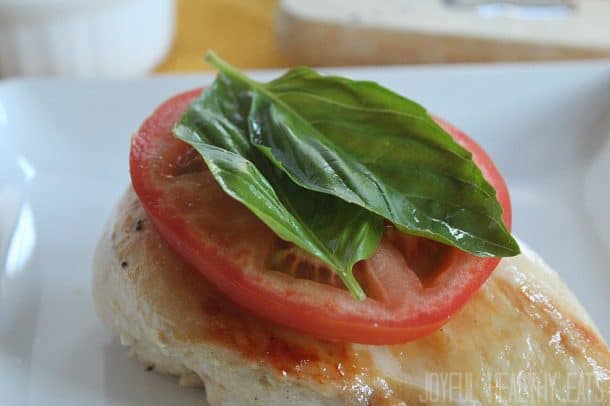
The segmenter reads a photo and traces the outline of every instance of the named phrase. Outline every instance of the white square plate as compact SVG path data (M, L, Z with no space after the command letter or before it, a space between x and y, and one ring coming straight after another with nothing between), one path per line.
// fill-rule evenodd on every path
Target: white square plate
M0 404L170 404L195 402L203 396L199 391L179 388L175 379L147 372L143 366L126 357L126 352L96 317L90 295L90 269L93 250L108 214L128 183L128 139L154 107L171 94L210 82L211 75L115 81L25 80L0 83L0 309ZM471 134L488 150L509 183L514 207L514 231L556 269L592 315L606 339L610 337L610 77L610 61L572 64L343 69L332 71L360 79L373 79L418 101ZM274 76L269 72L258 72L260 79Z

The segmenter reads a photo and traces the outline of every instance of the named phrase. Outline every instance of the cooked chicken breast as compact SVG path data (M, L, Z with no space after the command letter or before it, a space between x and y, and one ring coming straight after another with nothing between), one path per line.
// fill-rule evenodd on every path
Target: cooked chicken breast
M98 246L94 261L93 293L98 313L139 360L161 372L178 375L182 385L205 385L201 395L212 405L331 405L496 404L610 404L610 352L582 307L554 273L534 254L522 246L523 254L503 260L488 282L452 320L434 334L413 342L390 346L370 346L322 341L261 321L236 306L210 286L202 276L169 250L148 219L134 192L130 189L119 204Z

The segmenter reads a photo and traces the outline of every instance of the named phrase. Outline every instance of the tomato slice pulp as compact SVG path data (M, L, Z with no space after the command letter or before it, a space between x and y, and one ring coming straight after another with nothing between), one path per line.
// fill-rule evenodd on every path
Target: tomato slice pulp
M229 298L249 311L263 318L319 338L369 344L393 344L415 339L433 331L449 320L484 283L498 263L500 258L481 258L432 241L399 233L391 226L387 227L379 247L372 257L357 264L354 271L368 297L362 301L355 300L326 265L297 247L280 239L250 211L224 193L195 151L172 135L172 128L192 99L200 93L199 89L175 96L164 103L145 121L132 141L130 156L130 170L133 187L149 216L168 245ZM468 136L444 121L436 119L462 146L471 151L484 176L496 189L506 225L510 228L511 210L508 192L504 181L488 155Z

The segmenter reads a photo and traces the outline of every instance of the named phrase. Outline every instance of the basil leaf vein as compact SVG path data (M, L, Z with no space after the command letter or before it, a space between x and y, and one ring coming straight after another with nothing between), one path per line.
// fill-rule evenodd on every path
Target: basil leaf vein
M462 147L431 118L422 106L372 82L357 81L331 76L322 76L308 68L297 68L266 84L253 81L213 54L209 54L208 61L219 69L222 81L236 93L241 101L248 100L240 108L247 117L248 134L253 145L294 182L305 189L334 196L388 219L401 231L439 241L479 256L511 256L519 253L519 247L502 221L502 210L492 186L486 181L467 150Z
M332 267L355 297L363 299L365 294L353 275L352 268L355 263L372 255L380 242L382 231L382 218L372 212L331 195L309 190L298 186L283 172L277 168L250 142L248 124L251 99L246 89L233 86L224 76L219 76L211 87L203 92L200 98L194 101L174 128L175 135L195 148L203 158L212 174L226 193L246 206L281 238L291 242L314 255Z

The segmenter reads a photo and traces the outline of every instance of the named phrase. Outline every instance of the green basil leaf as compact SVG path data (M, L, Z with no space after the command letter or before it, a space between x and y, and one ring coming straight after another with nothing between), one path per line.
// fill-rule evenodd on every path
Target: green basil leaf
M502 210L493 188L484 178L468 151L455 142L429 115L423 107L372 82L355 81L333 76L322 76L308 68L296 68L277 79L265 84L251 80L213 54L208 54L208 61L220 70L223 82L238 95L235 100L248 101L240 107L245 124L249 126L250 141L293 181L303 188L335 196L347 202L360 206L389 220L401 231L435 240L480 256L511 256L519 253L519 247L502 221Z
M332 267L355 297L363 299L365 295L352 273L352 267L358 261L370 257L379 244L382 232L382 218L358 206L346 202L331 195L320 193L299 187L283 172L277 168L256 148L249 142L248 127L248 116L250 100L243 89L230 86L225 77L219 76L212 86L203 92L202 96L193 102L174 129L174 134L180 139L190 144L201 154L209 169L226 193L246 206L281 238L291 242L316 256Z

